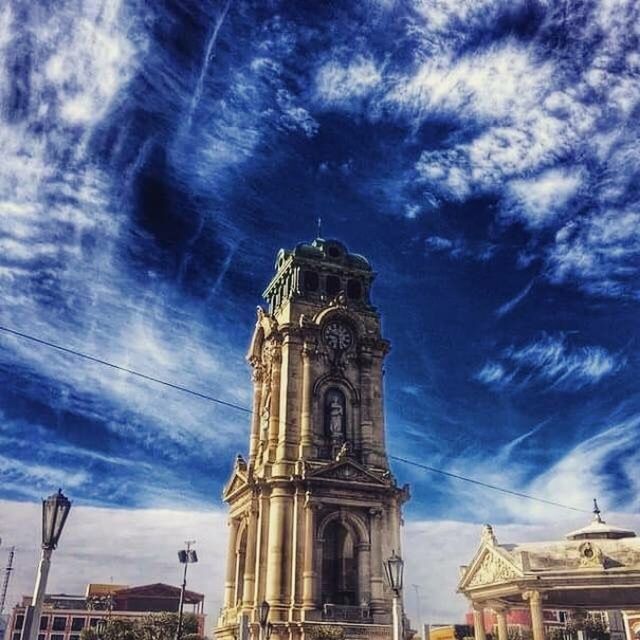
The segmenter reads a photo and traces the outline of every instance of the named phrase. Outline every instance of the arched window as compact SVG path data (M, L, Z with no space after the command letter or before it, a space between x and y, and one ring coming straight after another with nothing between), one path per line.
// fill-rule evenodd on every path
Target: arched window
M325 435L330 439L332 443L342 443L346 437L346 401L344 393L338 388L332 387L327 390L325 394L324 405L324 415Z
M334 520L325 528L322 561L322 594L323 604L356 605L358 596L358 577L357 554L352 532L338 520Z

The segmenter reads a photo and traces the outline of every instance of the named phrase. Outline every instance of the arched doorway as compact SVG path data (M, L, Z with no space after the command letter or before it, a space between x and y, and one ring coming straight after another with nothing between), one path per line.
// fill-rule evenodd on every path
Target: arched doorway
M328 524L325 530L322 559L322 598L324 604L354 605L358 604L358 554L353 533L338 520L334 520Z

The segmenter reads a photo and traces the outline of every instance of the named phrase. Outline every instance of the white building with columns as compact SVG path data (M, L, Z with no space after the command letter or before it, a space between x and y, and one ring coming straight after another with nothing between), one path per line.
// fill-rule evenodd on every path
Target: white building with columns
M459 589L469 600L474 612L474 626L475 640L486 640L484 611L490 608L496 615L498 640L508 640L507 613L512 609L521 609L524 602L529 605L533 640L546 640L550 617L544 613L559 610L593 612L619 612L625 610L640 609L640 538L632 531L610 525L603 521L596 503L593 520L588 526L568 534L564 540L515 544L499 544L490 524L484 527L479 548L470 564L462 568Z

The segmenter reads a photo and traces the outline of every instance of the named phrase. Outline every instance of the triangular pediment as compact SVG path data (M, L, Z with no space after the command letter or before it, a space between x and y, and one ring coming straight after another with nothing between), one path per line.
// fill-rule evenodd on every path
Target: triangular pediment
M466 568L459 585L459 590L464 591L480 587L498 584L520 578L524 575L522 569L517 566L499 546L483 543L476 554L471 564Z
M223 492L223 500L227 500L227 499L246 487L248 484L247 474L236 468L231 477L225 486Z
M347 481L371 483L386 486L384 480L369 471L361 465L351 459L345 459L328 465L312 472L309 477L320 479L327 479Z

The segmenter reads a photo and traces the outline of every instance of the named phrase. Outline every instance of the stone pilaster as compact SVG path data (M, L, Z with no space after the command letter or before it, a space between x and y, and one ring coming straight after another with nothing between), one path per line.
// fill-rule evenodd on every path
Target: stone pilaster
M253 386L253 409L251 425L251 430L249 448L249 466L253 467L255 464L259 446L260 434L260 428L263 381L263 368L261 364L252 362L253 366L252 376Z
M224 607L227 609L235 606L234 598L235 594L236 553L237 537L240 521L234 518L229 521L229 527L230 531L227 558L225 582L224 601Z
M245 569L243 589L243 607L247 608L253 606L255 594L255 582L256 560L258 525L258 514L256 509L252 505L248 517L247 544L245 562Z
M301 434L299 452L299 457L303 459L311 455L313 443L312 412L312 396L313 378L312 374L313 362L313 348L310 344L305 344L302 349L302 390L300 420L301 428Z
M318 509L318 505L312 502L309 495L307 494L304 507L305 524L304 529L304 564L302 576L303 582L303 598L302 605L305 610L315 609L316 604L316 587L317 573L315 565L315 542L316 514Z

